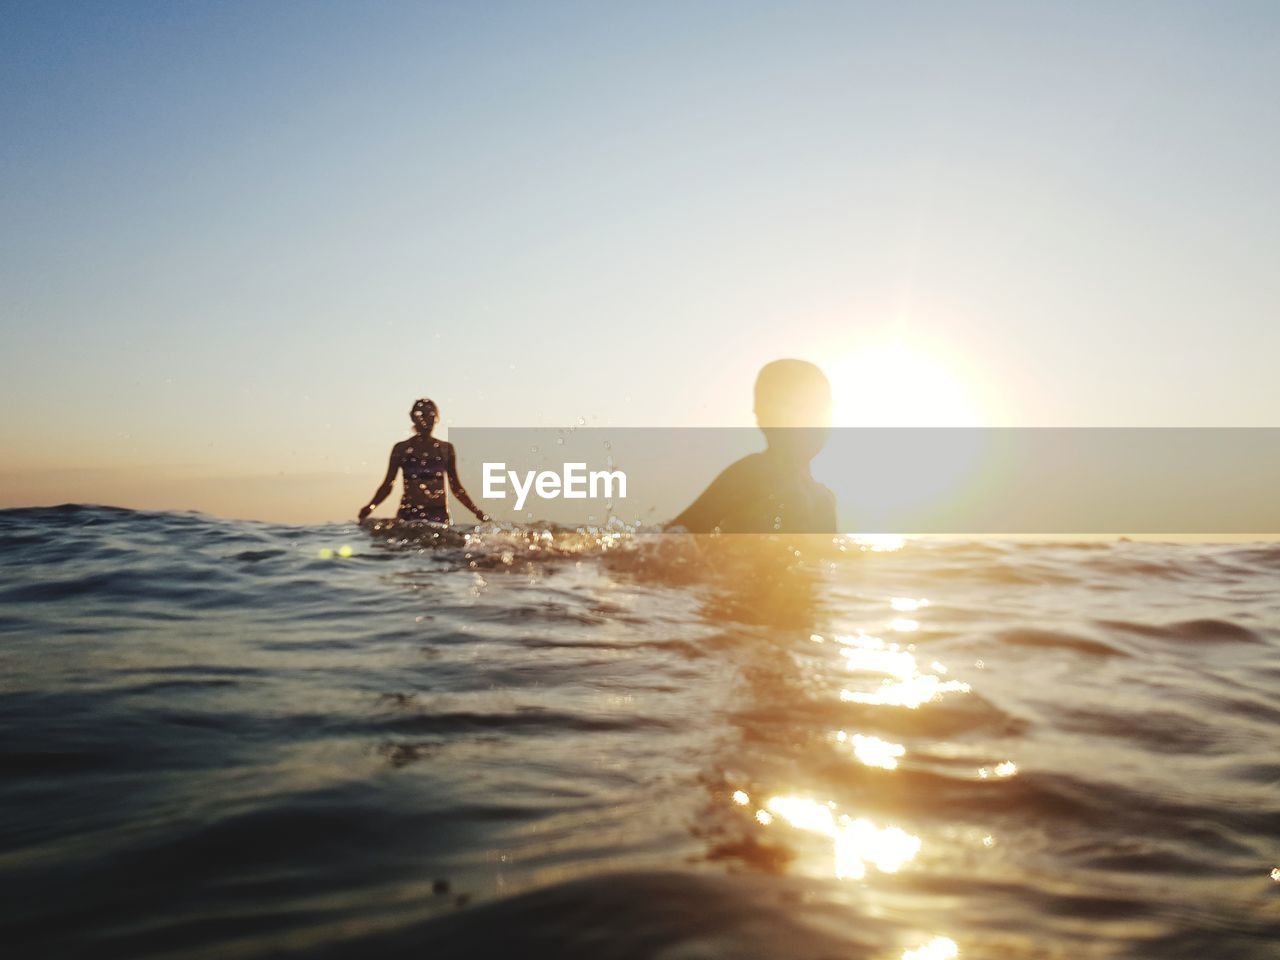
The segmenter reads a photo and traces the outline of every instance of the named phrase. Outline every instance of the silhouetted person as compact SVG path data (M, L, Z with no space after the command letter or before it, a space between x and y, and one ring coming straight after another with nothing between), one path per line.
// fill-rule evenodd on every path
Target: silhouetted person
M753 410L767 443L766 451L746 456L726 468L691 505L669 525L695 533L836 533L835 494L812 477L809 464L825 444L830 430L831 392L829 383L819 367L803 360L783 359L764 365L756 379Z
M417 400L410 411L416 435L396 444L392 449L386 476L370 502L359 510L359 519L364 520L391 492L397 471L403 471L403 494L397 516L398 521L449 524L445 487L446 476L455 497L482 522L491 519L470 499L458 476L453 445L431 436L438 417L438 408L431 399Z

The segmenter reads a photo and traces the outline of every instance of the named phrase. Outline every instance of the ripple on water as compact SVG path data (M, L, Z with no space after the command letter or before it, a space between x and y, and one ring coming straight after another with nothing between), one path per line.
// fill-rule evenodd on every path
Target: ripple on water
M1280 549L1259 545L900 543L875 551L838 544L782 561L759 546L541 528L451 532L438 543L341 524L293 527L101 508L0 511L0 878L16 895L5 910L6 939L35 955L112 957L305 956L572 956L918 960L1019 956L1112 960L1121 957L1270 959L1279 930L1272 905L1279 771L1271 755L1279 610L1272 599Z

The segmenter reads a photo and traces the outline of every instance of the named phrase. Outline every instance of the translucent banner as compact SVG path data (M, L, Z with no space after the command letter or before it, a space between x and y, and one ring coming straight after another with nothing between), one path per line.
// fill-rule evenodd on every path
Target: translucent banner
M452 428L462 480L477 502L498 520L545 521L576 526L616 521L669 530L675 520L694 532L755 533L1048 534L1274 534L1280 530L1280 428L1066 428L773 430L767 438L759 429L566 428Z

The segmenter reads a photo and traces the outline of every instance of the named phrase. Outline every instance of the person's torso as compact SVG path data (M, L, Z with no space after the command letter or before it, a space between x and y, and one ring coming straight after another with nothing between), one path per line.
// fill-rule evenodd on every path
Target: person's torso
M402 453L401 462L406 497L413 499L425 498L438 499L444 495L444 480L448 467L448 444L432 439L415 439L408 442Z
M766 455L758 455L744 463L743 495L721 521L719 527L725 533L834 533L834 499L830 490L814 479L805 466L794 466L781 463Z

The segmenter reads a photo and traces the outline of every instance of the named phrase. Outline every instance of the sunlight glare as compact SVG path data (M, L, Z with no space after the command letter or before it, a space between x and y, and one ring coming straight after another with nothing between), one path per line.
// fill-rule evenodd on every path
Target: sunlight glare
M866 766L877 767L889 770L897 769L898 761L906 752L904 745L894 743L869 735L854 734L850 739L855 757Z
M863 552L895 552L904 548L907 541L905 537L895 534L880 534L870 533L854 535L849 539Z
M878 828L868 820L860 818L842 826L836 837L836 874L838 879L859 879L865 876L867 863L885 873L896 873L902 865L915 858L921 847L921 840L897 827Z
M884 873L897 872L904 864L915 858L921 847L921 840L897 827L880 828L865 818L853 820L846 816L836 817L830 804L822 804L814 800L792 796L772 797L767 803L768 810L796 828L831 838L834 845L835 874L838 879L861 879L865 877L868 863Z
M935 937L921 947L904 951L901 960L953 960L959 956L958 945L952 940L945 937Z
M897 338L886 342L864 346L832 365L830 372L834 395L833 424L838 427L952 427L981 425L983 420L972 392L958 374L956 364L942 359L924 347Z
M941 681L937 676L925 674L896 682L886 679L877 690L869 692L842 690L839 697L843 701L870 705L901 706L914 710L948 692L968 693L971 689L968 684L955 680Z
M895 644L887 645L875 638L865 638L875 641L876 645L843 646L839 652L848 660L848 669L852 671L882 674L905 680L916 674L916 661L914 655L907 651L901 649ZM843 643L847 638L838 638Z
M841 644L841 653L846 659L850 672L878 674L891 678L883 680L878 688L871 691L840 690L841 701L873 705L902 706L914 709L948 692L970 693L970 686L960 681L940 679L937 675L919 673L915 654L897 644L861 632L855 635L836 635L834 639ZM930 666L936 673L946 673L946 667L935 661Z

